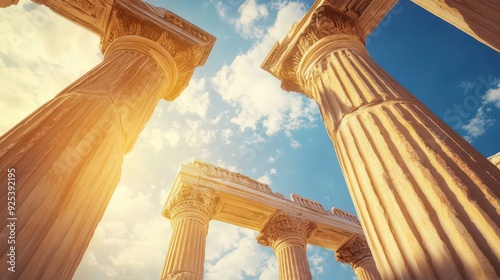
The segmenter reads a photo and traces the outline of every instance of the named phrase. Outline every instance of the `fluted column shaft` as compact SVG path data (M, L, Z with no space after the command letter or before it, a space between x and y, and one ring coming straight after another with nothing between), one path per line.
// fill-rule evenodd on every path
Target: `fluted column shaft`
M114 41L108 49L102 62L29 116L0 138L0 185L7 186L7 169L15 167L16 173L16 238L16 273L6 273L6 255L10 246L5 241L0 244L2 271L0 279L70 279L77 267L103 214L113 192L120 179L122 161L125 153L131 150L141 131L151 116L158 101L169 92L176 80L176 65L169 53L151 40L135 36L125 36ZM7 207L1 207L0 218L4 222L8 216ZM0 194L0 201L8 201L3 190ZM8 228L2 227L2 235L8 233Z
M311 280L312 276L308 262L306 250L307 240L317 227L312 221L299 218L278 210L266 225L257 238L260 245L269 246L274 250L278 260L279 270L280 280Z
M351 194L379 270L383 279L495 279L500 277L500 216L500 171L468 143L417 100L373 61L357 37L344 35L331 35L317 42L308 52L300 68L307 93L317 101L328 132L333 142Z
M380 280L382 279L379 273L372 255L365 238L362 236L357 236L352 239L347 244L343 246L335 252L335 257L339 262L348 263L352 268L354 272L357 276L359 280Z
M379 273L374 260L373 257L367 257L362 260L357 265L353 267L354 272L358 278L358 280L380 280L382 279Z
M192 209L185 209L172 218L172 225L173 231L161 279L169 279L198 280L203 279L206 241L206 236L208 232L208 223L210 219L206 214L200 211Z
M306 241L303 236L295 235L286 235L274 242L272 247L278 260L280 279L301 280L307 280L312 278L310 267L308 263L306 245Z
M500 52L500 21L498 20L500 12L500 2L496 0L470 0L466 1L462 0L411 0L415 3L430 12L486 45Z
M170 243L161 277L162 280L199 280L203 279L206 241L206 237L208 232L209 222L212 218L220 209L221 204L218 197L210 190L194 187L184 182L174 195L170 195L163 213L167 218L171 219L173 230Z

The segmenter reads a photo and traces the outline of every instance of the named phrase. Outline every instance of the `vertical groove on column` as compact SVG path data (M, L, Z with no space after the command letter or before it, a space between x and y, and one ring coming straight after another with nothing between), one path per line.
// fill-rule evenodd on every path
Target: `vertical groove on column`
M340 87L337 88L337 92L334 96L336 101L340 104L341 113L345 112L345 111L354 106L354 101L350 99L348 92L350 88L350 84L340 84ZM328 85L332 83L336 80L341 80L346 79L345 74L340 71L341 68L337 61L332 61L332 63L326 63L326 73L329 75L326 77L323 75L316 75L320 77L321 80L326 80L325 85ZM314 71L319 73L324 72L322 68L317 67Z
M58 213L58 223L62 223L69 226L68 233L61 232L55 227L51 227L45 238L44 242L52 242L56 240L60 241L60 247L65 248L71 248L78 244L88 244L92 238L92 234L88 235L82 234L82 230L87 230L93 233L95 226L100 220L113 193L113 189L104 190L97 198L91 195L100 190L103 185L110 185L117 186L120 179L121 172L117 172L105 179L102 185L85 185L88 189L84 191L74 193L70 191L67 201L61 206L66 211ZM118 161L112 159L113 155L108 151L113 151L113 143L107 143L98 149L97 154L104 154L108 152L108 156L103 158L95 159L91 159L85 163L84 169L91 170L92 174L82 174L78 179L80 182L82 177L96 177L101 172L105 172L110 169L115 169L119 170L122 164L122 160ZM36 255L40 258L51 258L56 260L65 259L77 259L76 264L79 264L83 255L77 250L71 250L67 252L58 248L51 250L42 248L38 248ZM70 266L65 266L58 271L59 275L71 275L74 269ZM93 205L86 204L82 210L75 206L74 200L79 200L92 201ZM103 166L90 165L90 161L102 160ZM51 278L51 271L44 271L43 277ZM74 236L74 238L67 238L67 236Z
M441 223L446 231L448 236L452 237L453 247L461 249L455 251L464 258L478 250L489 254L493 254L491 245L495 243L495 234L492 228L488 227L484 228L482 234L478 231L474 232L478 228L493 223L489 216L483 216L488 213L476 211L479 209L469 206L483 205L482 210L489 210L490 213L496 211L489 200L484 197L466 193L466 185L471 188L475 185L473 176L470 176L460 169L458 164L461 160L450 157L451 153L446 146L442 144L440 139L429 133L428 135L413 135L412 139L415 139L414 149L421 148L417 142L421 143L425 143L425 137L432 139L436 139L431 147L426 147L421 150L425 153L432 153L439 152L439 155L434 158L430 156L432 169L421 168L420 171L427 171L426 178L432 175L441 177L444 182L441 188L423 188L426 197L433 198L431 202L434 209L445 203L445 205L461 205L470 207L470 211L465 211L465 207L453 207L453 214L446 219L442 218L436 220ZM416 110L411 110L405 106L401 106L397 112L399 120L401 114L406 113L405 120L415 115L409 113ZM423 129L425 124L416 117L414 123L420 124ZM454 183L459 187L453 190L448 187ZM454 172L445 172L446 168L451 168ZM470 234L465 231L466 227L472 230ZM490 240L489 245L485 242L488 237ZM470 195L476 196L472 202ZM436 215L436 219L444 216L442 215ZM474 270L469 268L469 275ZM472 246L470 252L466 249ZM468 240L465 245L463 239ZM441 197L447 197L446 201Z
M342 71L347 74L348 80L343 82L350 82L358 89L350 94L356 95L357 94L363 96L364 102L355 106L358 107L364 104L380 101L386 98L385 93L380 87L377 83L368 83L365 75L360 74L362 70L357 65L353 63L352 58L354 53L347 53L344 49L334 54L335 58L339 60L342 66L343 66Z
M352 52L352 56L347 56L349 61L350 65L352 65L360 79L366 80L368 85L371 85L366 87L367 91L372 93L373 97L375 97L375 93L380 93L380 99L397 99L399 96L387 82L383 80L378 80L374 78L377 75L375 70L372 67L372 65L367 65L363 59L364 55L359 54L359 51L353 50Z
M304 280L311 279L310 276L305 275L304 272L310 272L310 268L307 259L306 250L304 247L295 245L288 245L278 251L277 253L279 261L280 271L280 279L293 280Z
M425 257L415 254L407 254L411 246L421 246L421 244L411 244L405 240L405 236L410 235L415 233L413 228L407 223L408 213L399 209L392 211L387 211L390 209L385 209L384 205L401 205L401 199L397 193L391 189L385 189L384 187L392 184L392 180L391 176L392 172L399 174L403 173L397 168L397 164L393 164L389 161L383 161L379 151L376 147L379 145L385 146L389 149L387 142L375 144L372 139L363 137L366 132L356 119L352 119L344 125L349 128L351 135L356 135L353 139L357 143L356 147L360 153L360 160L364 162L370 161L369 165L365 166L367 174L364 175L375 180L371 183L375 190L374 196L379 199L382 207L387 216L387 222L391 232L395 239L400 241L398 243L399 254L402 259L402 261L414 277L420 278L431 279L434 275L420 275L421 271L416 268L418 262L426 262ZM374 174L388 174L383 177L376 177L371 175ZM384 131L379 131L383 128L379 128L376 134L384 135ZM393 223L396 221L401 226L397 226ZM387 164L391 164L391 168L387 168ZM391 173L387 173L386 170L391 170ZM402 228L403 223L406 227Z
M360 189L349 188L349 191L354 202L354 205L359 216L365 235L371 236L373 240L383 242L377 228L376 229L372 223L364 223L365 219L367 221L376 220L374 216L375 214L369 207L375 205L367 203L367 202ZM347 185L360 185L360 184L355 177L356 171L355 171L351 162L343 162L343 159L348 157L345 149L338 149L339 146L345 146L347 142L343 137L342 132L337 135L338 145L335 146L336 153L340 162L341 166L344 166L345 170L343 170ZM387 249L388 250L380 250L372 251L372 254L376 255L377 259L379 260L378 265L385 271L391 271L393 275L396 275L396 271L391 267L387 253L391 250Z
M331 63L331 69L334 69L336 75L342 86L344 90L341 96L339 96L340 92L337 92L337 96L343 98L341 99L349 100L349 103L347 103L349 110L352 110L352 108L357 107L365 102L360 96L351 94L349 93L354 92L358 92L355 86L350 80L346 72L345 71L345 67L340 60L338 56L340 54L337 53L333 54L335 59L327 59L329 65Z
M335 63L341 78L340 81L343 84L347 85L347 90L346 92L349 96L349 100L355 100L352 105L353 108L357 108L363 104L369 103L371 98L366 95L369 91L364 91L363 86L362 81L354 79L356 78L351 71L352 67L346 59L347 55L343 49L342 51L334 53L330 63Z
M355 50L343 49L327 55L323 61L315 66L308 80L310 91L320 107L328 131L334 143L351 194L372 248L375 259L383 277L403 279L412 278L430 279L487 277L500 274L500 248L494 244L499 244L498 218L500 189L500 173L492 164L486 164L481 155L442 122L435 117L408 92L365 54Z
M401 167L395 173L401 172L406 175L407 181L398 183L396 180L392 182L392 190L403 200L398 209L408 212L405 218L406 224L412 229L412 234L407 236L413 236L420 243L417 248L421 251L422 257L428 260L429 265L433 263L453 263L453 259L450 259L450 252L447 245L447 240L442 241L446 244L442 247L433 245L433 240L442 240L442 231L439 227L435 228L429 216L435 217L433 210L426 201L426 197L421 194L418 189L408 189L407 186L417 186L413 173L407 168L400 152L404 150L412 149L411 143L414 139L408 139L400 129L402 124L393 123L399 121L393 118L393 122L382 123L381 119L388 121L391 119L384 107L379 114L369 114L370 121L364 120L369 125L381 128L390 127L395 128L391 130L384 129L382 134L384 138L382 141L389 143L388 148L396 160L395 164L385 172L394 171L395 166ZM406 139L410 145L406 145L403 143L394 143L398 139ZM417 249L411 249L407 253L411 253L415 254ZM416 227L415 221L419 221L422 227ZM428 211L412 211L425 208ZM418 269L420 263L416 263L415 269ZM405 205L413 205L415 207L405 207ZM365 128L365 135L370 135ZM398 146L403 149L394 149ZM423 244L428 242L432 244ZM389 158L385 160L393 160ZM437 181L433 183L439 184ZM437 271L433 270L434 274Z
M16 252L17 260L16 272L20 278L68 278L74 273L119 180L123 161L125 137L133 143L151 115L162 94L161 89L165 86L160 80L153 83L140 83L136 79L132 85L126 74L138 77L146 72L149 78L160 73L157 65L148 57L134 53L117 52L112 57L105 60L37 110L0 138L0 155L3 159L0 165L4 170L11 167L16 167L19 189L16 196L21 203L16 214L24 219L17 220L16 229L17 233L16 242L22 245L23 249ZM121 121L123 109L129 110L134 124L124 132ZM6 207L0 210L0 217L7 218ZM113 87L114 92L110 92L110 81L117 81ZM6 252L5 244L0 244L0 251ZM129 103L131 94L136 97L135 102ZM0 182L7 180L1 173ZM0 196L4 197L6 193L0 191ZM0 260L5 261L4 253ZM124 70L117 73L116 69Z
M395 266L395 270L401 273L401 269L403 268L411 272L410 268L407 266L407 262L403 261L405 259L405 255L400 250L400 246L399 241L395 237L395 233L392 226L387 228L378 228L382 231L377 237L376 241L381 242L388 240L391 240L384 245L380 244L386 249L382 251L389 253L387 261ZM364 196L364 200L369 208L376 208L371 211L374 215L379 214L378 217L373 217L375 221L385 222L387 224L391 225L391 221L389 218L390 212L387 212L379 194L377 194L383 190L361 188L360 191ZM346 143L350 143L351 149L347 147L344 149L349 152L348 156L350 160L356 159L356 158L361 160L358 162L365 162L364 157L361 153L360 144L361 137L354 137L350 128L346 128L345 133L350 136ZM378 184L366 169L360 168L355 168L358 181L361 186L374 186ZM366 157L373 162L378 161L375 156ZM370 151L373 155L373 150L368 150L364 152ZM350 161L351 164L357 161ZM379 171L376 172L382 172L379 166ZM339 150L344 147L339 146ZM393 244L397 244L398 246L390 245ZM381 165L377 164L375 167Z
M173 226L173 232L162 274L164 278L170 274L188 272L196 274L197 279L203 279L203 266L205 255L206 236L205 225L199 220L188 218L180 218Z
M373 114L367 114L367 116L371 116L372 121L364 118L362 122L357 116L356 119L359 123L357 127L352 127L353 120L345 124L347 127L351 127L350 132L353 136L356 130L358 139L367 139L372 147L376 146L382 148L380 143L389 143L387 149L392 151L392 155L396 157L393 159L394 163L390 168L382 166L382 171L390 176L391 172L398 174L406 174L408 175L413 174L413 170L405 169L397 171L397 166L401 166L405 168L404 162L412 159L411 157L403 159L402 155L399 154L399 150L395 150L390 148L394 140L401 139L407 139L410 144L404 151L413 150L420 150L424 148L415 142L418 141L423 144L423 139L418 139L417 135L410 135L409 132L401 131L410 122L416 123L418 121L401 116L395 117L389 109L384 108L382 114L376 115L379 117L385 116L381 118L390 122L383 122ZM427 250L439 249L434 245L433 247L434 240L438 239L449 245L444 247L452 248L449 241L443 240L451 236L456 236L461 238L465 237L459 232L448 232L445 234L442 228L437 224L430 221L439 217L432 209L436 209L437 206L432 206L428 203L427 206L422 204L419 209L423 208L428 210L428 214L433 216L434 218L429 217L421 212L417 211L410 215L408 213L401 217L392 217L391 219L400 221L397 223L401 226L403 221L408 222L406 224L411 232L410 236L415 236L419 242L427 241L431 244L421 244L415 247L420 248L428 248L423 252L426 259L434 255L432 263L438 264L441 263L456 263L458 257L454 250L449 251L449 249L443 248L446 252L440 253L429 253ZM412 197L407 188L403 191L398 189L401 183L391 180L384 184L393 186L395 193L395 201L391 202L387 201L383 204L388 205L400 204L399 209L404 209L404 204L409 203L416 203L420 200L417 199L419 196L423 203L430 194L418 193L418 188L414 190L417 191L414 198L410 199ZM386 135L385 139L380 139L375 146L374 140L370 140L369 131L368 133L367 127L361 124L369 124L372 131L378 126L379 131L375 134L380 135ZM426 232L416 232L411 223L420 223L425 222L421 219L427 220L433 226L421 228ZM370 166L374 165L375 163L374 159L382 157L379 153L375 156L361 155L361 159L365 158L364 162L370 162ZM434 227L437 231L433 236L428 236L425 238L418 237L423 233L428 235L432 232ZM411 253L415 254L416 250L413 246L409 250L403 249L406 253L402 253L405 255ZM444 182L453 182L453 179L443 181L437 181L433 184L448 184ZM431 178L437 178L441 177L441 172L446 170L435 171L439 174L434 174ZM415 179L406 182L405 185L417 185ZM462 254L462 258L469 254L472 254L474 250L466 253L466 249ZM391 157L384 156L384 161L388 162L392 161ZM438 195L437 199L444 196L449 198L451 194L446 194ZM455 271L462 271L462 265L458 265ZM391 131L384 129L386 127L398 128ZM439 162L434 162L429 166L439 166ZM423 181L417 184L425 186L428 182ZM455 260L444 261L449 256ZM373 171L369 171L370 174L374 174L381 171ZM451 271L445 275L440 275L443 277L450 276ZM383 188L381 184L376 184L377 188ZM359 131L363 131L364 136L359 135ZM455 204L460 203L457 201L453 201L450 203ZM412 211L413 207L407 207L408 210ZM411 270L414 271L419 266L416 266ZM405 193L401 196L396 194L398 193ZM337 143L341 144L345 142L344 140ZM407 201L402 204L401 199ZM423 176L423 178L429 178L429 176ZM366 150L366 143L363 149ZM401 124L400 120L405 121ZM403 234L400 238L407 235ZM369 170L370 170L370 167L365 167ZM354 137L352 140L357 141ZM447 218L444 222L448 222ZM399 236L397 232L395 236ZM463 278L463 275L458 277ZM413 141L414 138L418 140ZM454 166L451 163L450 166ZM425 168L419 170L425 170ZM390 214L396 214L395 212ZM470 241L474 243L472 239ZM388 248L385 245L384 248ZM476 250L479 248L473 248ZM403 177L399 176L401 178L405 178Z

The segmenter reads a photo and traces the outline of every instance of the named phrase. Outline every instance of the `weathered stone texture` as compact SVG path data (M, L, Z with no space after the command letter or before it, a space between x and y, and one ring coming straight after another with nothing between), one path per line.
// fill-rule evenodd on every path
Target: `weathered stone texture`
M308 262L306 250L307 240L317 227L312 221L306 220L293 216L279 210L272 218L261 232L257 238L258 242L262 245L271 247L277 256L279 268L279 276L281 280L313 280Z
M281 80L284 89L302 92L317 102L343 171L375 261L383 279L495 279L500 277L500 229L500 172L469 144L431 112L370 58L363 44L362 24L353 15L339 8L335 1L316 1L312 10L292 29L284 40L275 46L262 66Z
M447 22L461 30L472 37L497 51L500 51L500 2L497 0L470 0L466 1L462 0L412 0L413 2Z

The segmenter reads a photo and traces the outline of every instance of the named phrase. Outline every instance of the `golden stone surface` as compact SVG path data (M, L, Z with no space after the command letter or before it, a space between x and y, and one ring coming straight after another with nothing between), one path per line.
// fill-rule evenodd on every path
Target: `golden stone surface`
M318 0L300 22L295 24L283 40L275 45L261 67L282 81L282 89L302 93L316 101L333 144L377 267L383 279L495 279L500 277L500 251L495 244L500 244L500 171L481 155L466 141L437 117L371 59L363 44L368 30L361 16L337 5L343 1L324 1ZM364 10L375 21L381 19L391 6L387 4L386 9ZM353 7L364 7L366 1L351 1Z
M17 248L16 277L20 279L71 279L83 255L120 179L124 155L132 150L139 135L152 115L159 101L163 99L172 100L186 87L195 67L203 64L212 48L214 37L166 10L154 7L141 1L109 1L93 0L75 1L47 0L42 2L57 13L101 36L104 61L88 72L18 124L0 138L0 165L4 170L16 166L19 186L17 197L22 202L15 211L21 217L16 226L16 242L23 245ZM8 244L3 242L0 246L1 260L5 265L7 258ZM7 220L7 210L7 206L0 210L0 218ZM0 176L0 183L7 185L6 172ZM202 232L204 228L195 223L192 228ZM7 201L6 192L0 192L0 199ZM4 236L9 228L2 228L0 234ZM3 273L0 279L8 279L8 275Z
M261 245L273 247L280 267L280 279L312 279L306 253L306 244L312 244L336 251L354 237L364 235L361 227L354 215L335 208L330 212L326 211L321 204L295 194L291 194L291 200L286 199L283 195L272 192L268 185L256 181L244 175L226 170L203 162L196 161L181 165L163 210L163 215L171 221L174 232L171 239L161 279L175 279L182 271L196 278L185 278L181 275L179 279L201 279L203 272L205 245L209 221L212 219L261 232L257 240ZM190 255L188 262L183 256Z

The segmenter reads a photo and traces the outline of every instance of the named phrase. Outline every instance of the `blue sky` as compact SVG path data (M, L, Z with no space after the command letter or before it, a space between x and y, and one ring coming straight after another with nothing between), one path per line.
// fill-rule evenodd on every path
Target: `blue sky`
M233 170L270 184L272 190L288 196L293 193L321 202L326 209L334 207L355 213L354 208L334 152L315 103L301 95L280 90L279 81L258 67L274 43L285 35L292 24L306 12L313 1L285 0L270 2L253 0L170 1L150 1L150 3L167 8L216 36L217 41L205 66L197 69L189 86L177 101L160 103L132 152L126 156L121 181L76 274L74 279L158 279L171 235L170 223L160 213L180 163L197 159ZM436 114L472 143L485 157L499 152L500 126L500 55L407 0L401 0L368 39L367 47L373 59ZM0 9L0 135L5 132L103 59L98 46L100 40L92 34L38 6L22 0L18 6ZM257 233L212 221L207 241L205 279L277 279L277 263L272 251L257 244L255 237ZM315 279L352 279L354 275L349 267L336 262L331 251L310 247L307 254Z

